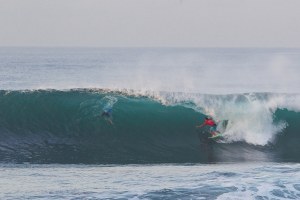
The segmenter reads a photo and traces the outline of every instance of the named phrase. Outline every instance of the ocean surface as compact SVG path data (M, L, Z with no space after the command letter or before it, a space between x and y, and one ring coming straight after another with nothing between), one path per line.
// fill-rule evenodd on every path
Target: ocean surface
M0 199L300 199L300 49L264 49L210 48L206 49L188 48L36 48L0 47ZM217 141L208 138L210 134L208 128L197 129L195 125L200 125L206 116L210 116L218 122L218 130L223 133L223 138ZM102 115L110 109L110 115Z

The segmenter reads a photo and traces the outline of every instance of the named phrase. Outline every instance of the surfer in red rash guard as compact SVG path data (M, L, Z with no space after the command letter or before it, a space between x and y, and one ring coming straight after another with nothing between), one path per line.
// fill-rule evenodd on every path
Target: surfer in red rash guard
M210 134L211 132L212 136L214 136L218 133L217 129L216 131L217 125L213 119L209 117L205 117L205 120L202 125L196 126L196 128L200 128L204 126L206 126L206 125L211 127L210 130Z

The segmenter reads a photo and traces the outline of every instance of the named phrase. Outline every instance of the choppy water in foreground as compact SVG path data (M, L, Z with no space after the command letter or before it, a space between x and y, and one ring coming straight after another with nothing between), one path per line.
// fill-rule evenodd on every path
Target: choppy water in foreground
M247 163L242 164L232 163L230 164L188 165L126 165L122 166L112 165L33 165L4 165L0 166L1 179L0 186L0 198L3 199L171 199L284 199L300 199L300 165L287 163L278 164L274 163Z

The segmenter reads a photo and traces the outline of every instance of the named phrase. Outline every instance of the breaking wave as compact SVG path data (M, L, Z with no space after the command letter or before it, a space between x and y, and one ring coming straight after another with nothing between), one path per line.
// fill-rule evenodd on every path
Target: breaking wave
M88 89L75 89L71 90L48 90L16 91L0 90L0 162L65 163L119 163L160 163L244 161L254 160L271 161L292 161L299 162L299 145L300 95L296 94L255 93L220 95L215 95L192 93L182 93L118 90ZM226 127L223 131L224 139L218 143L207 138L209 134L206 128L196 130L195 126L201 123L206 115L210 115L217 121L222 122L226 121ZM108 108L112 109L111 122L101 113Z

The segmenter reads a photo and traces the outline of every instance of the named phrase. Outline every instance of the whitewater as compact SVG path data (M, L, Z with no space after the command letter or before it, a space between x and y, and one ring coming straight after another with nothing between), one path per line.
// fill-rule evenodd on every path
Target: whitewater
M132 199L246 199L300 199L299 187L300 137L300 67L300 49L214 48L37 48L0 47L0 170L8 186L0 185L1 199L30 199L85 198L114 199L119 198ZM203 121L205 116L211 116L220 124L226 121L226 127L223 131L224 138L218 142L208 139L209 133L208 128L196 129ZM49 180L44 186L46 190L35 190L30 187L15 191L8 185L18 185L22 176L28 176L28 184L32 184L39 188L41 177L48 176ZM100 114L108 108L112 109L112 124ZM89 188L72 183L79 181L74 176L79 173L83 175L84 182ZM239 179L246 179L248 184L239 185ZM106 180L100 183L95 177ZM141 180L148 180L148 186ZM285 176L294 177L287 180ZM226 182L221 184L215 180ZM165 183L162 187L159 182Z

